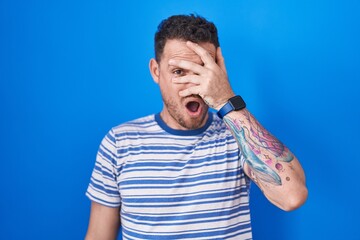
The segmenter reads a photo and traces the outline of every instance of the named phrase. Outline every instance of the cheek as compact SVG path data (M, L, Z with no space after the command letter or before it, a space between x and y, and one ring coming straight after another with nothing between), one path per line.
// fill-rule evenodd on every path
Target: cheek
M178 92L184 89L184 84L176 84L172 82L172 75L170 74L162 74L160 77L160 79L159 84L163 92L167 94L168 95L172 94L171 98L172 97L176 97L178 96Z

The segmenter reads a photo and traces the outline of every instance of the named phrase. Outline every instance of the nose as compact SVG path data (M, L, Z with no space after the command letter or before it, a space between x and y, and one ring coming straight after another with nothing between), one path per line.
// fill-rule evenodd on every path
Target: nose
M193 72L189 71L186 75L191 78L191 76L192 76L199 75ZM196 86L196 84L192 83L185 83L186 87L188 88L194 86Z
M178 86L178 90L181 91L187 89L191 87L196 86L196 84L189 82L184 82L186 83L177 84ZM191 77L196 75L195 73L190 71L186 71L183 76L187 76L188 78L192 78Z
M193 83L192 83L184 83L185 87L187 88L192 87L197 85Z
M196 85L196 84L189 82L188 83L184 83L185 88L188 88ZM195 75L197 75L193 72L188 71L186 74L186 76L190 78Z
M180 85L182 86L179 88L179 92L190 88L196 86L196 84L192 83L185 83Z

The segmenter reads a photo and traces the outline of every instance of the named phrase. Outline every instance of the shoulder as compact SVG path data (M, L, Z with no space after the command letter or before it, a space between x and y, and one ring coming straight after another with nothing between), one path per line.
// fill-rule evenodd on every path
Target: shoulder
M216 113L210 112L211 115L212 113L212 119L213 119L211 124L207 131L209 131L213 134L224 134L228 135L229 133L231 136L231 132L228 129L226 125L223 120L218 117Z
M120 124L116 126L111 129L114 135L123 134L127 132L138 132L147 131L153 127L158 125L157 124L155 120L155 116L154 114L143 117L139 118Z
M150 115L136 119L123 123L111 128L107 133L100 144L99 151L101 153L103 152L110 156L117 159L122 156L123 153L127 153L129 149L141 145L144 137L148 132L151 132L151 129L156 129L157 125L154 119L154 115Z
M159 137L163 137L163 131L159 126L155 119L155 114L154 114L132 120L118 125L114 127L109 131L108 135L112 135L116 148L126 148L130 147L137 146L144 144L144 141L149 141L147 140Z

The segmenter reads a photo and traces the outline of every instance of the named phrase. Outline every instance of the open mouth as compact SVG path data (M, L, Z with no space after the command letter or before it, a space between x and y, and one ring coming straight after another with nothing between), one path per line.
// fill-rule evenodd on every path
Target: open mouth
M200 107L200 103L195 101L191 101L186 104L186 108L187 108L189 112L193 113L197 113Z
M193 117L197 117L202 113L203 109L203 102L201 98L197 96L192 96L187 99L185 103L185 106L189 115Z

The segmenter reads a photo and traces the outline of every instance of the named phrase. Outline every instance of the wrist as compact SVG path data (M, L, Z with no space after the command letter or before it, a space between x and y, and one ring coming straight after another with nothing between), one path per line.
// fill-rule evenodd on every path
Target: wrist
M219 111L224 105L228 103L229 99L234 98L232 97L237 96L233 93L231 94L230 94L226 97L221 100L219 100L217 105L214 107L212 108L215 109L217 111Z
M217 114L221 119L226 115L233 111L239 111L245 108L246 108L246 104L244 100L243 100L241 96L237 95L238 96L234 96L228 99L228 101L221 105L218 109Z

